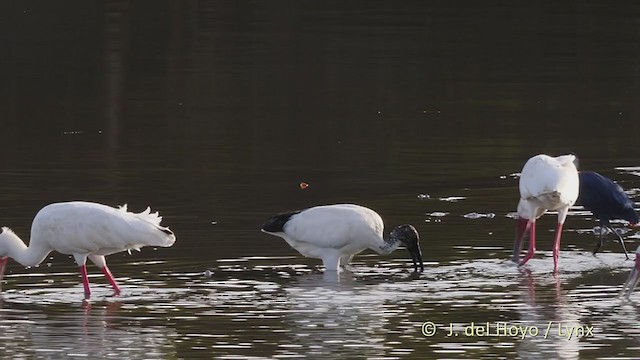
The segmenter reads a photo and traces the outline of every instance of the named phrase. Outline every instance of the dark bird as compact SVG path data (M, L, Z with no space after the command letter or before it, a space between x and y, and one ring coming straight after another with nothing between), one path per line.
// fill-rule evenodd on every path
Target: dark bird
M326 271L339 271L339 267L347 265L354 256L366 249L370 249L380 254L389 254L403 244L407 248L412 258L415 272L424 269L418 233L412 225L401 225L392 230L388 238L383 237L383 220L376 212L368 208L352 204L338 204L336 205L318 206L299 211L276 215L267 220L261 230L266 233L281 237L292 247L306 257L322 259Z
M617 235L628 260L627 250L622 237L611 225L610 220L620 219L628 221L632 226L637 225L640 221L638 215L634 209L634 203L618 184L614 183L611 179L605 177L595 172L579 172L580 187L578 200L576 204L581 205L586 209L592 212L595 218L599 220L601 227L609 229ZM603 244L603 235L601 231L599 240L593 253L595 255L600 249Z

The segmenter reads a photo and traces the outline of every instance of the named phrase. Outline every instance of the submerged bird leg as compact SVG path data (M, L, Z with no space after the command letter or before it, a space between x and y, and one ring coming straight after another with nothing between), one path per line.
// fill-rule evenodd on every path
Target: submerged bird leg
M640 254L636 251L636 262L623 286L619 296L624 296L628 300L631 294L635 288L639 280L640 276Z
M326 271L332 271L339 272L340 260L340 256L338 255L326 255L326 256L322 258L324 266Z
M346 270L351 270L351 266L349 265L354 255L345 255L340 258L339 266Z
M637 284L640 274L636 268L634 267L628 278L623 286L622 291L621 289L620 295L628 300L635 287Z
M121 291L116 281L112 275L112 274L107 266L105 265L106 266L102 267L102 271L110 284L111 284L112 287L116 296L120 295Z
M618 238L623 248L623 250L625 254L626 259L628 260L630 259L628 255L626 247L624 243L624 241L621 235L609 224L608 227Z
M599 239L593 252L594 257L598 251L599 251L603 244L603 234L601 229L599 236Z
M85 299L89 299L91 295L91 291L90 289L88 277L86 268L86 264L82 264L80 267L80 272L82 277L84 289L85 297Z
M340 266L345 267L348 265L354 256L355 255L345 255L340 258Z
M554 273L557 273L557 268L559 256L560 242L561 238L561 234L563 226L563 223L558 223L557 226L554 243L553 249L554 269Z
M523 265L527 263L534 255L536 250L535 245L535 229L536 221L534 220L529 220L527 225L529 228L530 235L528 252L527 253L525 257L520 263L519 265Z

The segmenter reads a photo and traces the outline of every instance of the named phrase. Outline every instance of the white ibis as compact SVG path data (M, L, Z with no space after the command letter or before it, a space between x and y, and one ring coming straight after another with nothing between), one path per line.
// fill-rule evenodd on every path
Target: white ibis
M625 296L628 299L638 283L640 279L640 245L636 251L636 257L634 266L631 271L627 279L624 284L621 292L621 296Z
M610 229L613 233L617 235L628 260L627 250L622 237L611 225L610 220L621 219L628 221L632 226L637 225L640 221L639 217L633 207L634 203L623 190L620 186L609 179L595 172L579 172L580 187L579 196L576 203L582 206L593 213L594 217L598 219L602 228ZM593 253L595 255L599 250L603 244L603 235L601 231L599 240Z
M154 246L169 247L176 241L175 235L169 228L160 226L161 218L157 212L151 213L149 208L140 213L128 212L126 205L119 208L88 202L64 202L47 205L36 214L31 227L30 243L28 247L10 228L3 227L0 236L0 279L1 281L9 256L24 266L33 266L41 263L51 251L73 255L80 269L84 287L85 298L89 298L91 293L86 268L87 258L100 268L117 296L121 291L107 266L105 256L124 251L138 250L144 246Z
M574 155L567 155L552 157L542 154L531 158L524 164L519 183L521 197L518 206L518 223L513 252L513 261L518 263L522 246L522 241L528 228L530 235L529 248L525 258L519 263L524 266L535 254L535 231L536 219L549 210L558 212L558 220L553 248L554 272L557 272L557 268L562 227L567 215L568 210L576 201L579 191L579 179L577 169L574 163L576 159Z
M322 259L326 271L339 271L339 267L347 265L353 256L366 249L370 249L380 254L389 254L401 245L405 245L411 255L414 266L414 271L424 270L418 232L412 225L401 225L392 230L388 238L383 238L384 223L382 219L375 211L362 206L351 204L338 204L334 205L319 206L297 211L276 215L267 220L261 230L266 233L281 237L292 247L306 257Z

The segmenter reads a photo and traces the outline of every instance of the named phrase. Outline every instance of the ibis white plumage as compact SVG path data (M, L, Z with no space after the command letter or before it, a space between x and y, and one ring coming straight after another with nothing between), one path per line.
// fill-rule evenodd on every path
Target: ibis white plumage
M522 246L522 241L527 230L530 236L528 252L519 265L523 265L535 255L535 230L536 220L547 211L557 211L558 219L553 249L554 267L554 272L557 272L561 234L562 230L569 208L575 203L579 193L579 178L574 155L566 155L555 157L540 154L529 159L524 165L519 182L520 194L520 200L518 206L518 223L513 253L513 261L518 263Z
M636 251L635 255L636 255L635 263L626 281L623 286L621 293L621 297L622 295L628 299L640 280L640 245Z
M375 211L362 206L351 204L338 204L332 205L318 206L299 211L285 213L273 216L262 226L262 231L282 238L292 247L306 257L321 259L327 271L339 271L339 267L348 264L353 256L368 248L380 254L387 254L395 250L401 245L405 245L411 255L415 271L424 269L419 241L419 235L416 229L410 225L402 225L395 228L385 240L383 236L384 223L381 217Z
M160 226L161 218L157 212L151 214L150 207L140 213L127 212L127 205L117 208L95 203L76 201L50 204L41 209L36 215L32 223L30 241L28 246L9 228L3 227L0 236L0 281L2 277L9 257L26 266L33 266L42 262L51 251L73 255L82 275L85 297L89 298L91 293L86 268L87 258L101 269L112 287L116 295L120 293L119 287L106 264L105 256L122 251L138 250L144 246L153 246L168 247L173 245L176 239L174 233L167 227Z

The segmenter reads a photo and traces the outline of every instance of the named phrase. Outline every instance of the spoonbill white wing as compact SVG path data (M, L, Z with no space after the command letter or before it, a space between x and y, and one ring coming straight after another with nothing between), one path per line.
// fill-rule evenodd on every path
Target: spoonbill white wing
M107 255L117 252L133 249L138 249L143 246L171 246L175 241L175 237L167 228L159 226L158 216L150 216L149 211L136 214L126 211L126 206L119 209L99 204L84 202L68 202L48 205L38 212L32 224L31 237L31 243L45 245L59 252L67 254L88 254Z
M522 171L519 185L520 189L521 198L527 200L534 199L538 199L543 202L548 202L555 205L546 208L550 210L555 210L559 207L573 204L577 198L579 190L579 183L577 171L574 163L575 159L575 155L565 155L556 157L552 157L542 154L533 157L527 161Z

